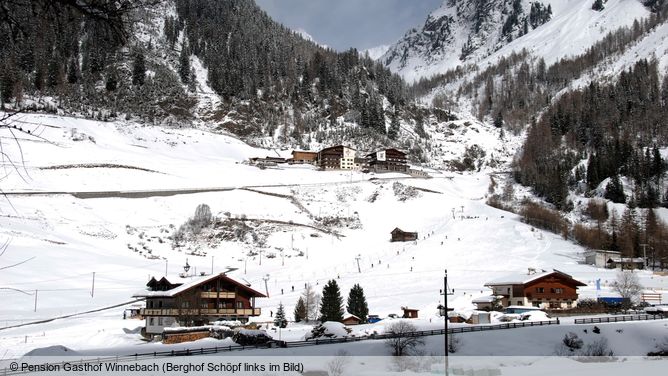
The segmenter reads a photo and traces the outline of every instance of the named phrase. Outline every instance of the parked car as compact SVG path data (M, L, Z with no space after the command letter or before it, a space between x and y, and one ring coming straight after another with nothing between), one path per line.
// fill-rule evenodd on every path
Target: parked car
M367 321L369 322L367 323L376 323L382 320L378 315L368 315Z

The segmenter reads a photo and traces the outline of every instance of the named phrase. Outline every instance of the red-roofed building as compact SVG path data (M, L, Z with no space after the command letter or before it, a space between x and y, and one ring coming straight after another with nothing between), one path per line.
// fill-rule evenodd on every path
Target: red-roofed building
M146 334L151 335L162 334L165 327L176 326L198 326L219 320L232 320L247 321L249 317L261 315L260 309L255 307L255 298L267 297L265 295L221 273L193 279L187 283L179 285L171 284L164 278L157 283L153 278L147 285L148 289L133 295L134 298L146 298L146 308L141 310L141 315L146 318ZM164 289L165 286L172 286L172 289Z

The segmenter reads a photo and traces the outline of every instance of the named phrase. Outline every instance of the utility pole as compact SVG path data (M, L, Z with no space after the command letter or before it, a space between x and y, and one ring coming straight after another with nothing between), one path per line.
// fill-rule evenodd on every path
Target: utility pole
M454 220L455 218L455 210L457 209L453 208L451 210L452 212L452 216Z
M264 251L265 250L260 250L262 249L258 250L259 258L259 264L261 267L262 263L262 254Z
M360 265L359 262L361 258L361 254L357 254L359 255L354 259L357 261L358 273L361 273Z
M644 269L647 269L647 258L646 249L648 245L649 244L644 243L639 245L643 248L643 253Z
M448 295L453 295L455 292L450 292L448 288L447 277L447 269L445 269L443 290L444 302L444 325L445 331L444 335L445 355L445 372L447 376L449 372L448 370L449 364L449 348L448 343L449 345L448 326L448 305L447 300Z
M95 274L97 273L93 272L92 284L91 293L91 297L94 297L95 279Z
M36 312L37 304L37 297L38 291L36 288L34 295L35 295L34 304L34 312Z
M211 267L211 275L215 274L214 273L214 260L215 256L212 256Z
M168 273L168 259L165 259L165 277L167 277Z
M268 287L267 283L269 279L269 274L266 274L262 279L264 280L265 284L265 288L267 297L269 297Z
M247 272L247 263L248 257L246 257L244 263L244 273L246 276Z
M281 249L280 253L282 260L282 266L284 266L284 253Z

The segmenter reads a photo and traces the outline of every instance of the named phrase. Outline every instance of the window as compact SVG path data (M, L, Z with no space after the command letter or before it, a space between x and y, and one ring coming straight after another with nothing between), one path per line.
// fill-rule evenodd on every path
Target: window
M149 325L151 326L155 325L155 320L152 316L150 319L149 317Z
M557 294L561 294L563 293L563 289L561 288L553 288L552 287L551 292Z
M544 288L542 287L537 287L536 290L537 293L544 293Z
M163 318L161 317L159 318L158 319L158 326L163 326Z
M190 306L188 301L184 301L181 306L183 307L181 308L189 308Z
M163 304L162 300L158 301L158 308L162 308Z
M148 308L153 308L153 301L151 300L149 300L148 304Z
M515 305L522 306L523 306L523 302L521 301L517 301L517 304Z
M243 303L242 301L238 301L236 303L237 305L237 309L242 309L243 307Z
M535 307L541 307L539 306L543 303L540 301L533 301L532 305Z

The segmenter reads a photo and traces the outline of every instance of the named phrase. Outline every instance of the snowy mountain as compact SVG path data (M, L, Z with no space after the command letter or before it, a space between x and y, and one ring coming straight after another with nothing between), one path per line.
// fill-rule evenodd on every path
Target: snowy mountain
M390 49L391 45L382 45L374 47L362 51L362 54L368 54L369 57L374 60L377 60L384 56L386 52Z
M540 2L525 0L494 0L490 1L462 0L445 0L442 6L431 13L422 28L410 30L379 59L391 69L410 81L440 73L467 63L483 64L495 61L500 57L525 49L535 56L544 58L548 64L565 57L580 54L606 34L622 26L631 26L635 19L649 16L650 10L641 0L608 0L603 11L593 11L590 1L574 0L544 0Z
M308 41L312 42L324 48L328 48L329 47L325 44L319 43L313 36L304 29L303 28L300 28L293 30L304 39Z

